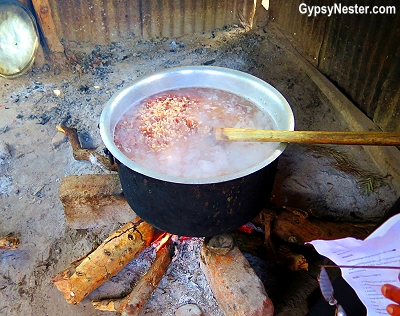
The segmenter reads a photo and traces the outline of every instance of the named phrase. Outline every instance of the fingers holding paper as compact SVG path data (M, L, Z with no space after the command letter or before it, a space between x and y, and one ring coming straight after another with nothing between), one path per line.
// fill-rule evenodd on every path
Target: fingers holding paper
M398 304L400 304L400 288L390 284L384 284L381 289L383 295L387 298L393 301ZM400 316L400 305L393 304L389 304L386 309L389 314L392 315L396 316Z

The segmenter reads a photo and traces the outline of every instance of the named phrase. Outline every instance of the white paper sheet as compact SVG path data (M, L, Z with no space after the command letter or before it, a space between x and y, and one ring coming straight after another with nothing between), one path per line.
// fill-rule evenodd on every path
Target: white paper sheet
M336 240L315 240L310 242L320 254L332 260L336 265L379 266L391 266L400 267L400 214L394 216L387 221L368 237L364 241L351 238L347 238ZM383 284L388 283L400 287L399 274L400 270L396 269L384 269L376 268L372 269L352 268L342 268L342 276L355 291L364 305L366 306L368 316L388 315L386 311L386 306L392 302L384 297L381 293L381 288Z

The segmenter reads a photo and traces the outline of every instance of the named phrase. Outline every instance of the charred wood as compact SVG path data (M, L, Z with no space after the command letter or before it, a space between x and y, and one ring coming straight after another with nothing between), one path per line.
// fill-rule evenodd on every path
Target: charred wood
M73 155L74 159L79 160L85 160L89 161L93 163L93 161L97 161L101 164L106 168L112 171L116 171L117 167L115 163L113 164L110 163L109 159L92 150L88 149L82 149L79 139L78 134L76 129L63 126L57 126L57 130L64 133L67 136L70 143L73 151Z
M266 261L277 263L287 268L292 271L308 270L308 264L307 260L303 254L297 253L288 246L286 245L280 240L276 238L268 240L269 244L265 245L265 240L263 235L259 233L244 233L239 231L235 231L230 234L241 251L258 257Z
M278 263L284 266L289 269L289 270L294 271L308 270L308 263L304 255L293 252L288 246L284 245L277 245L276 248L275 255L277 263Z

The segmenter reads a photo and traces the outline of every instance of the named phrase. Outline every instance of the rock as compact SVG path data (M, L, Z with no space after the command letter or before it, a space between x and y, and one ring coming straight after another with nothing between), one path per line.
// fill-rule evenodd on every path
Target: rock
M59 147L62 143L66 142L67 138L65 134L61 132L57 132L53 138L51 142L51 143L54 149L55 148Z
M175 316L202 316L203 314L199 307L197 305L193 304L186 304L188 305L184 305L178 308L175 313Z
M251 267L249 263L237 246L235 246L232 237L228 235L220 235L205 240L200 252L200 266L205 275L219 306L225 315L244 316L272 316L274 312L274 307L272 302L265 290L264 286ZM220 247L221 251L215 251Z

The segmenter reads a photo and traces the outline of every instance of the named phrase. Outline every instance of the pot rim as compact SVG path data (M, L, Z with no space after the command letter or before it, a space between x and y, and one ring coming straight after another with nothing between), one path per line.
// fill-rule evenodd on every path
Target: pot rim
M279 103L280 110L287 114L286 121L283 126L277 126L281 129L294 131L294 117L290 106L284 97L276 89L266 82L252 75L236 70L228 68L212 66L181 66L162 70L136 79L126 86L115 93L106 104L100 116L100 133L106 147L113 156L120 162L132 170L152 178L169 182L185 184L207 184L223 182L243 177L247 175L255 172L265 167L279 157L286 147L288 143L281 143L275 148L267 158L256 164L248 168L232 173L225 175L206 178L187 178L167 175L146 168L136 163L125 155L114 143L114 133L115 125L122 115L130 106L125 107L125 109L117 119L114 118L116 110L123 100L133 91L137 90L149 85L157 85L163 77L170 85L159 92L165 91L186 86L184 85L176 87L174 80L170 80L169 76L199 76L203 75L212 76L222 76L222 79L231 77L235 80L240 80L261 92L265 95L272 96L275 102ZM231 90L213 86L206 83L202 87L214 88L228 91L235 94L235 90ZM130 105L139 101L156 93L154 92L130 102ZM200 84L194 85L185 85L191 87L200 87ZM264 107L256 102L252 102L262 109Z

